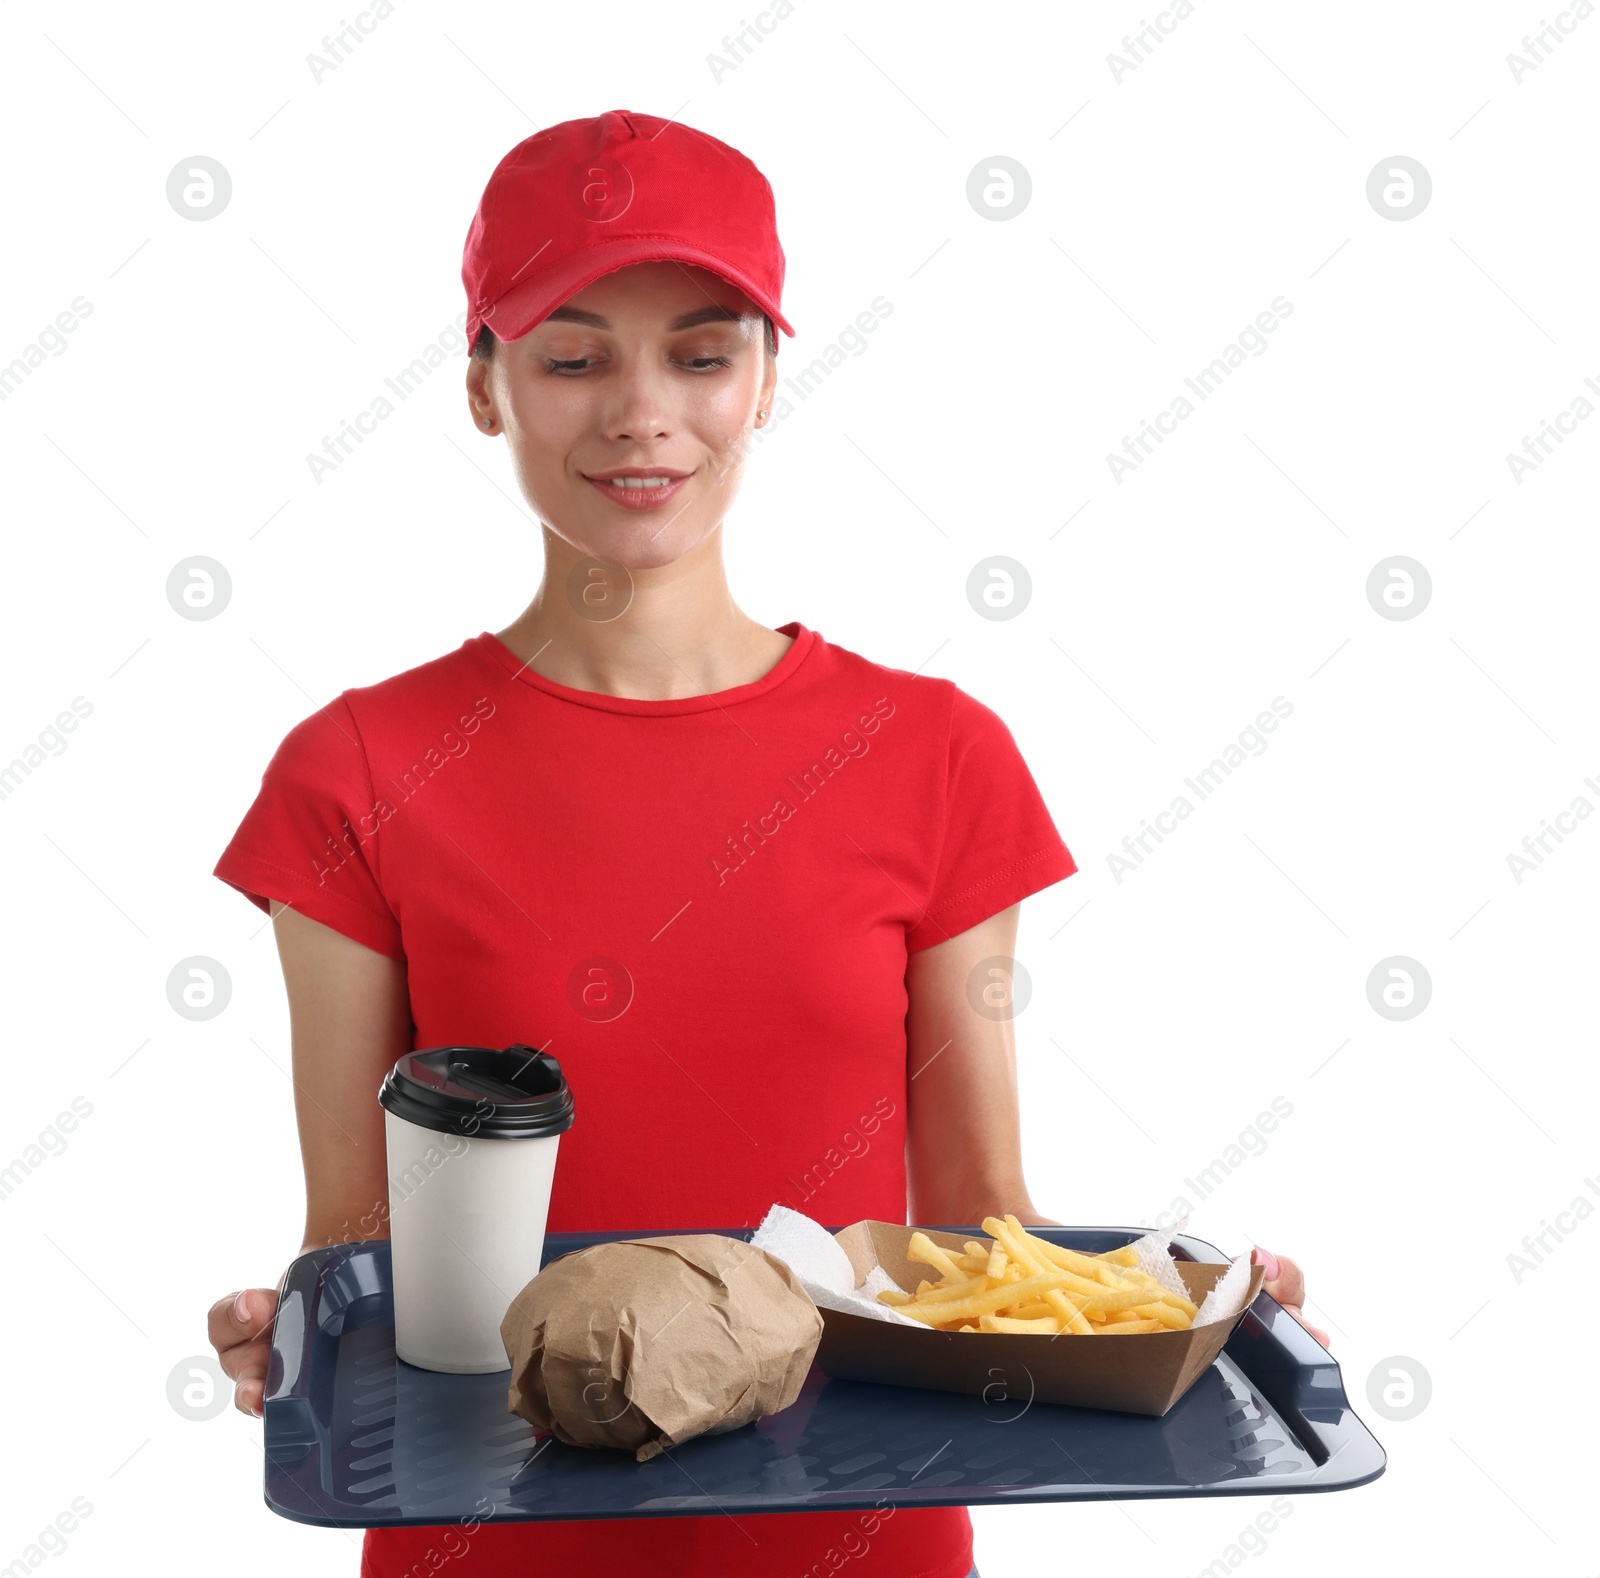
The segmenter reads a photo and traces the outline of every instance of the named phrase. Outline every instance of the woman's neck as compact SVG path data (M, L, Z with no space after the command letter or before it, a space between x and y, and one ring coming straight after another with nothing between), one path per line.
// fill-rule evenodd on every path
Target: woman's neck
M734 604L723 569L718 538L670 565L629 571L583 555L547 532L545 576L529 607L496 636L539 675L576 689L632 699L669 700L723 691L756 681L773 669L793 639L752 619Z

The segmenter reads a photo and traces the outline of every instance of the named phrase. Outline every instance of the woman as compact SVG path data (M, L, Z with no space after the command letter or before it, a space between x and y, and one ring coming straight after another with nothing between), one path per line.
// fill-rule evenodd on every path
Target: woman
M375 1094L384 1070L416 1046L531 1042L555 1051L575 1092L577 1122L564 1139L549 1214L551 1231L753 1226L777 1200L831 1224L867 1217L964 1224L1006 1210L1039 1225L1022 1173L1011 1024L973 1010L973 987L1010 963L1021 899L1076 870L1004 723L949 682L871 663L796 622L769 629L736 607L724 578L721 525L738 492L749 436L772 420L783 264L768 185L751 163L713 138L642 114L614 112L529 137L496 167L467 240L468 406L481 433L506 438L522 491L541 522L545 574L526 610L506 628L375 685L350 689L289 731L215 873L272 913L289 999L308 1208L302 1249L387 1233L384 1133ZM965 1508L899 1508L863 1545L854 1513L482 1524L459 1571L723 1575L831 1569L844 1536L860 1578L963 1578L973 1561ZM240 1407L259 1414L275 1293L258 1287L217 1302L209 1328ZM405 1527L366 1533L363 1578L410 1572L440 1531ZM1279 1296L1299 1291L1285 1262Z

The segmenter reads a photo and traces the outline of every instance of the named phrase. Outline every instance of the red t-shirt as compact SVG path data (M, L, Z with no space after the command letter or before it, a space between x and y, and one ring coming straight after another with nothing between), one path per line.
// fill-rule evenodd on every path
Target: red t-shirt
M950 682L876 664L794 622L779 627L793 643L765 677L725 691L672 700L627 699L575 689L540 676L490 632L378 684L349 689L289 730L214 873L266 909L271 896L407 966L414 1047L525 1042L554 1052L574 1092L575 1124L562 1138L549 1215L550 1231L749 1228L779 1201L830 1225L906 1218L907 954L955 935L1077 869L1004 722ZM859 1513L811 1513L485 1524L473 1532L462 1573L584 1572L591 1578L809 1572L848 1529L860 1545ZM850 1562L859 1578L965 1578L973 1557L966 1508L900 1508ZM362 1578L396 1578L439 1547L439 1529L403 1526L366 1532Z

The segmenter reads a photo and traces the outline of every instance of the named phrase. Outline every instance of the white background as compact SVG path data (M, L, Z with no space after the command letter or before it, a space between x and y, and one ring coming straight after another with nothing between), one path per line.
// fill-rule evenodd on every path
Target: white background
M1248 1571L1335 1575L1425 1542L1441 1570L1593 1572L1586 1353L1600 1228L1585 1220L1519 1281L1507 1258L1600 1174L1591 1137L1597 824L1585 819L1518 883L1506 859L1600 775L1593 691L1597 420L1518 481L1505 457L1600 380L1593 283L1596 18L1518 82L1506 60L1542 12L1514 5L1200 6L1119 83L1106 59L1149 12L1126 6L858 7L804 0L720 81L707 60L752 11L706 3L450 7L406 0L320 83L306 60L351 11L325 5L52 8L13 1L0 10L6 235L0 366L82 295L93 310L0 404L8 567L0 760L19 755L79 696L93 711L0 805L10 1015L0 1165L21 1157L75 1097L93 1112L0 1203L9 1461L0 1565L80 1495L94 1507L48 1569L354 1573L359 1535L296 1526L261 1505L260 1424L230 1410L198 1423L167 1403L168 1376L206 1348L205 1309L230 1288L274 1283L299 1243L302 1203L282 982L266 918L209 874L281 736L316 706L509 623L538 584L538 539L500 444L473 432L457 356L320 484L305 459L461 313L460 248L483 181L508 147L545 124L620 107L682 118L746 151L772 180L789 267L779 371L796 372L881 294L893 313L756 454L725 536L735 598L769 626L795 618L876 661L951 677L1008 720L1082 871L1025 903L1020 950L1034 993L1018 1022L1030 1184L1042 1211L1071 1223L1148 1221L1188 1194L1194 1232L1235 1254L1256 1241L1299 1258L1353 1400L1391 1455L1386 1476L1359 1491L1300 1498ZM1120 1563L1179 1576L1204 1570L1265 1503L1222 1499L977 1510L984 1578ZM1140 468L1117 481L1106 458L1281 295L1294 310ZM1280 695L1294 711L1243 766L1128 873L1107 860ZM222 960L233 982L228 1012L195 1024L167 1006L167 974L191 954ZM222 562L234 589L221 618L182 620L165 598L168 572L193 554ZM228 169L234 195L214 220L186 221L166 201L168 172L198 153ZM980 619L965 598L972 567L1001 554L1028 569L1032 602L1014 619ZM1369 171L1400 154L1426 167L1433 198L1413 219L1382 217L1366 197ZM1369 1374L1394 1356L1431 1376L1432 1400L1415 1419L1387 1422L1366 1403ZM1392 955L1420 962L1433 990L1423 1013L1392 1021L1369 1006L1368 976ZM969 173L1001 154L1028 170L1032 200L1003 222L968 204ZM1397 554L1427 568L1432 601L1406 621L1374 611L1367 578ZM1293 1115L1201 1202L1185 1187L1278 1096Z

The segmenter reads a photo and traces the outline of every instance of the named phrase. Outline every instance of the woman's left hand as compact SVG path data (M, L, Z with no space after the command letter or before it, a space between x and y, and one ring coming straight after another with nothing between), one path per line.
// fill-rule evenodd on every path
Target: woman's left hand
M1327 1334L1307 1321L1302 1311L1305 1294L1305 1287L1303 1275L1297 1263L1285 1256L1278 1256L1256 1245L1252 1257L1253 1263L1263 1265L1265 1272L1264 1291L1278 1302L1325 1348L1331 1347Z

